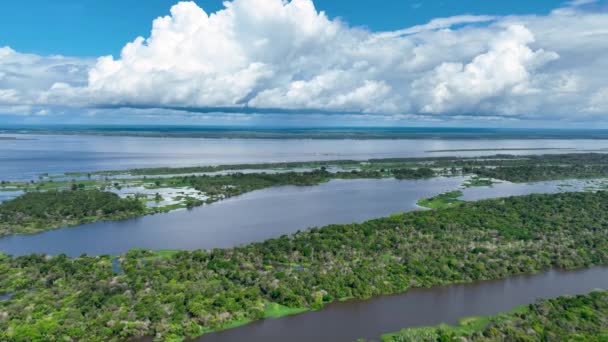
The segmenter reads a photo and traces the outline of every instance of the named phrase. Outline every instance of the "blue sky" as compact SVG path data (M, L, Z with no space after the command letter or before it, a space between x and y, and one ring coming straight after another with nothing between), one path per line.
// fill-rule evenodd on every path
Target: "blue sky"
M176 1L170 0L31 0L29 1L8 1L3 4L0 19L0 45L7 45L19 51L35 53L44 55L57 54L76 56L97 56L109 54L117 55L126 42L138 36L145 36L150 32L152 19L169 14L169 9ZM316 0L315 4L317 9L325 11L331 17L339 17L353 26L363 26L375 31L394 30L425 23L436 17L448 17L463 14L507 15L520 14L546 14L561 2L552 0L516 0L502 1L480 0L356 0ZM197 0L196 3L208 12L214 12L222 8L222 0Z
M200 125L403 126L578 127L608 128L608 0L521 0L501 1L479 0L289 0L201 0L179 3L175 0L34 0L4 2L0 16L0 123L193 124Z

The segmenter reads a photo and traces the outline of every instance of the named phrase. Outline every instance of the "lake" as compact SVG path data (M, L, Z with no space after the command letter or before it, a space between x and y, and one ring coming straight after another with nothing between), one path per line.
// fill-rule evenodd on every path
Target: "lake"
M454 155L465 156L491 155L498 153L517 154L582 152L587 151L606 151L608 140L600 139L527 139L523 138L497 139L443 139L439 138L370 140L338 139L329 140L313 139L226 139L114 136L23 134L0 134L0 137L12 137L16 140L0 140L0 180L26 180L37 179L40 174L57 175L72 171L90 172L105 170L120 170L138 168L273 162L349 159L363 160L373 158L446 156ZM475 151L453 151L462 149Z
M404 328L434 325L442 323L455 324L462 318L472 316L491 315L510 310L520 305L529 304L541 298L551 298L566 295L584 294L596 289L608 289L608 267L595 267L589 269L570 271L553 270L533 275L522 275L500 280L460 284L423 289L413 289L399 295L376 297L364 301L356 300L332 304L319 311L275 319L262 320L237 328L215 333L204 335L195 341L200 342L232 342L245 341L284 342L307 342L312 341L353 342L359 338L378 339L382 334L398 331Z

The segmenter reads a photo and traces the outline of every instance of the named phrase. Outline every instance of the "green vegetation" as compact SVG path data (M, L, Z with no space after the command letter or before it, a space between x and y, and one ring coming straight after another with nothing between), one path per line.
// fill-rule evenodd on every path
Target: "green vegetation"
M15 199L0 204L0 236L12 234L28 234L65 226L71 226L100 220L121 219L142 215L144 211L144 205L137 199L122 199L116 194L94 190L77 190L75 191L53 191L28 193Z
M333 225L234 248L167 253L161 257L150 251L134 250L120 257L120 274L113 270L111 256L69 258L63 255L52 257L37 255L17 257L0 256L0 293L12 293L12 299L0 301L0 341L80 340L95 341L125 340L145 335L164 340L197 336L206 332L238 325L261 318L323 307L326 303L346 298L361 298L402 292L412 287L423 287L498 278L552 268L574 268L608 264L608 192L522 196L461 204L454 208L412 212L357 224Z
M551 180L557 180L577 178L581 179L588 178L601 178L608 177L608 154L600 153L582 153L580 154L566 154L546 155L528 156L516 158L513 156L498 156L501 160L492 160L495 158L477 158L480 160L462 160L456 163L462 168L463 173L471 174L475 174L481 177L500 179L515 182L527 182Z
M67 177L89 176L93 175L110 177L120 175L144 176L173 175L245 170L284 170L325 168L334 167L339 170L381 171L387 177L399 177L398 169L406 169L406 173L421 169L430 177L437 173L449 175L463 174L476 174L481 177L502 179L517 182L564 179L569 178L593 178L608 177L608 154L602 153L572 153L570 154L555 154L522 156L502 154L498 155L478 157L443 157L371 159L362 161L352 160L311 161L303 162L273 163L266 163L166 168L135 169L122 171L106 171L90 173L66 173ZM436 170L433 174L429 173L431 167ZM423 178L419 176L405 178ZM481 149L469 151L484 151Z
M435 153L440 152L473 152L496 151L540 151L563 150L572 150L575 148L476 148L472 149L452 149L430 150L425 152Z
M434 177L436 174L432 169L423 167L421 168L403 168L391 169L390 171L393 177L397 179L421 179Z
M275 303L270 302L265 305L265 309L264 316L266 318L278 318L282 317L296 314L304 312L311 310L306 307L300 307L292 308L282 305Z
M290 172L269 174L263 173L255 173L245 174L239 173L227 175L209 176L193 176L177 177L166 179L162 182L163 186L170 186L174 187L183 186L188 186L203 192L212 197L218 197L225 198L251 191L268 187L286 185L307 186L316 185L334 179L384 178L382 177L392 176L404 179L412 179L431 178L436 174L428 168L422 168L420 169L394 169L382 171L365 171L353 170L349 172L341 172L333 173L329 172L324 169L320 169L308 172Z
M468 170L467 171L474 173L482 177L501 179L513 182L528 182L548 180L557 180L573 178L600 178L608 176L608 165L567 165L563 166L555 165L524 165L520 166L513 166L490 168L479 168Z
M137 169L132 169L124 171L103 171L91 173L94 175L118 175L123 174L138 175L142 176L165 175L193 174L200 173L209 173L227 171L258 170L287 170L299 168L307 168L312 169L340 165L352 165L359 164L359 161L349 160L333 160L331 161L318 161L296 162L263 163L241 164L216 165L212 166L199 166L172 168L168 167ZM86 174L77 172L66 173L67 176L82 176Z
M445 193L426 199L421 199L416 203L420 206L425 207L433 209L446 208L452 207L460 204L464 202L458 198L464 194L460 191L453 191Z
M460 325L455 327L443 324L435 327L429 327L406 329L396 333L383 335L382 339L386 342L405 342L468 341L608 341L608 291L597 291L590 294L539 301L532 305L520 307L510 312L494 316L470 318L462 320Z
M510 320L513 316L529 313L528 306L520 306L508 312L492 316L485 316L467 317L460 320L458 325L454 326L446 324L440 324L436 326L411 328L403 329L401 331L382 335L383 342L400 342L445 341L451 341L458 337L467 337L485 329L489 325L504 322Z
M466 181L463 185L464 186L468 188L469 187L491 186L496 183L495 182L491 180L493 179L482 178L475 176Z

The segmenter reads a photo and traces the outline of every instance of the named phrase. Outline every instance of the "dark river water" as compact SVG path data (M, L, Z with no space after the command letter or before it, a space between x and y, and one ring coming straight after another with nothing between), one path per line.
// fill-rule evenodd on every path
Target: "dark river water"
M489 315L510 310L520 305L529 304L541 298L549 298L567 295L584 294L596 289L608 289L608 267L597 267L588 269L571 271L558 271L554 270L534 275L517 276L501 280L461 284L423 289L413 289L399 295L378 297L363 301L351 301L332 304L319 311L276 319L271 319L255 322L238 328L205 335L195 341L202 342L236 342L245 341L282 342L286 341L295 342L323 341L334 342L348 341L352 342L360 338L379 340L380 335L405 328L432 325L443 323L456 324L459 319L470 316Z
M438 139L367 140L269 139L212 139L190 138L164 138L117 136L57 135L0 134L0 137L14 137L18 140L0 140L0 180L23 180L36 179L41 173L60 174L70 171L90 172L104 170L120 170L133 168L162 167L270 162L407 157L440 156L454 155L465 156L491 155L498 153L518 154L599 151L608 147L608 140L578 139ZM448 151L457 149L474 149L478 151Z

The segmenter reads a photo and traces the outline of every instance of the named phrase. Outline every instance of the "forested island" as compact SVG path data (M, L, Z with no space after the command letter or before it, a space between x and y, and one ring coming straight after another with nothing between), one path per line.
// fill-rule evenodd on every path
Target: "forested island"
M608 340L608 291L597 291L589 294L570 297L560 297L555 299L541 300L536 303L518 308L508 313L487 317L475 317L462 320L460 326L441 325L436 327L405 329L397 333L387 334L382 337L383 342L429 342L452 341L574 341L600 342Z
M340 170L348 171L352 170L371 171L406 168L429 168L446 173L473 173L487 171L487 169L501 168L503 172L497 172L495 178L517 182L523 181L546 180L553 180L567 178L577 178L604 177L608 176L608 153L570 153L568 154L519 155L502 154L476 157L432 157L410 158L388 158L361 160L339 160L269 163L241 164L184 167L172 168L166 167L141 169L101 171L90 173L74 172L65 174L69 176L95 175L110 176L123 175L142 176L175 175L252 170L278 170L328 168L334 167ZM524 171L530 168L540 168L531 172L524 172L529 176L516 178L517 170ZM552 168L553 172L544 172L547 168Z
M114 256L68 258L63 255L53 257L38 255L16 257L0 256L0 293L10 294L10 299L0 301L0 341L65 339L99 341L124 340L147 335L164 340L198 336L206 332L237 326L254 320L321 308L332 301L404 292L410 288L500 278L552 268L568 269L608 264L608 193L604 192L523 196L462 203L458 207L406 213L357 224L326 226L236 248L163 253L135 250L119 257L120 269L113 267Z
M128 198L124 199L113 193L96 190L77 190L73 191L58 191L32 192L0 204L0 236L12 234L26 234L35 233L62 226L70 226L102 220L116 220L139 216L145 213L144 206L139 200Z

